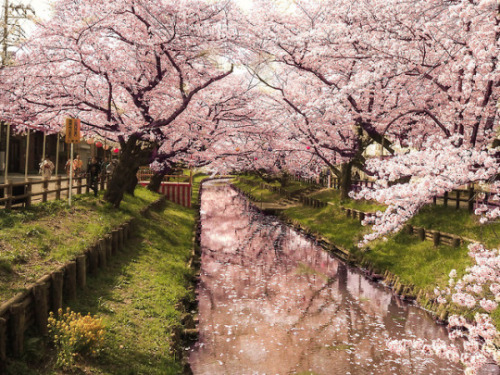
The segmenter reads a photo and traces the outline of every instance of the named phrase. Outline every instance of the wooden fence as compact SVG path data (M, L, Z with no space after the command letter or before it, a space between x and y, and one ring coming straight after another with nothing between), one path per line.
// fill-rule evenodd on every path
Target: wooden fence
M423 241L426 240L432 240L435 246L442 244L454 247L458 247L467 240L459 236L455 235L434 230L431 230L420 227L416 227L411 225L407 225L406 229L409 234L416 235Z
M63 305L63 301L77 298L77 288L85 289L87 274L95 274L101 269L105 269L111 257L123 248L125 241L131 237L133 227L136 219L132 219L115 229L91 246L83 253L51 273L42 277L35 283L22 292L0 305L0 375L4 370L5 362L7 357L17 358L23 354L25 333L29 329L34 328L34 332L45 337L48 333L48 317L50 311L57 312ZM150 209L161 204L164 199L160 199L141 210L141 215L146 215Z
M4 208L9 209L16 205L23 205L27 207L31 206L35 198L41 198L41 202L45 202L54 199L58 200L69 196L69 177L59 177L54 178L34 181L31 180L19 182L13 182L5 184L0 184L0 203ZM88 176L85 175L73 178L73 193L80 194L84 191L88 193L91 187ZM110 176L99 176L99 189L104 190L108 185Z
M447 245L453 247L458 247L466 241L471 241L471 240L452 234L447 233L434 230L426 229L422 227L417 227L409 224L405 226L405 231L409 234L418 236L421 241L428 240L433 241L434 245L438 246L441 244ZM374 214L349 208L341 207L341 208L346 214L346 216L354 219L358 219L362 221L369 215Z
M433 197L433 204L436 205L440 203L446 207L453 205L457 210L464 206L461 203L465 204L469 212L473 212L476 206L480 201L477 196L478 191L477 191L472 187L466 190L462 189L453 190L452 192L445 192L442 197Z
M470 241L459 236L443 232L407 225L406 227L407 233L418 236L422 241L427 240L432 240L435 246L442 244L454 247L458 247L466 241ZM260 182L243 178L245 184L252 186L258 186L264 189L268 189L281 195L285 195L288 198L292 198L292 195L287 191L278 186L275 186ZM341 210L345 212L346 216L350 218L357 219L361 222L369 215L374 214L370 212L365 212L358 210L340 206ZM310 207L319 208L326 207L328 203L306 196L300 195L298 198L299 202ZM460 194L458 194L456 198L460 199ZM464 200L468 203L469 203L469 200ZM247 196L251 195L243 193Z
M457 210L461 208L467 209L471 213L479 206L484 204L491 208L500 207L500 202L492 201L489 192L484 191L471 187L467 189L456 189L449 192L445 192L443 196L437 196L433 197L433 205L443 205L446 207L455 207ZM316 178L305 178L294 176L290 179L308 184L317 184L324 187L328 187L328 178L323 176L319 178L319 184ZM352 180L351 191L359 191L365 187L372 188L376 185L374 181L362 180ZM338 178L330 178L331 189L340 189L340 183ZM484 198L480 197L484 194Z

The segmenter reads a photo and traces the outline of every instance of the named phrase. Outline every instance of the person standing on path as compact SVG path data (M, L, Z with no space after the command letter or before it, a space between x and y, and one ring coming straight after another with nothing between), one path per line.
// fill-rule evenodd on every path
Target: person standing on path
M112 176L117 163L117 161L116 159L112 159L108 164L106 168L106 172L107 176Z
M41 173L43 179L50 179L55 168L55 167L51 160L50 161L50 157L46 157L42 162L40 165L40 175Z
M82 174L83 168L83 159L82 161L79 154L76 154L76 158L73 161L73 170L74 176L72 177L78 177Z
M100 165L101 167L101 173L105 178L106 170L106 169L109 163L109 161L107 157L106 158L105 156Z
M94 196L98 197L97 196L98 190L98 180L101 170L101 166L100 164L95 157L93 157L90 164L89 164L87 173L89 174L89 178L90 186L94 192Z

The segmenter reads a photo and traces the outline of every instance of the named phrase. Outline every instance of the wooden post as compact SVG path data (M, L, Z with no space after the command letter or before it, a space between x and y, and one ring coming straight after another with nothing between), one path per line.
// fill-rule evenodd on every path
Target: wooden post
M123 227L121 227L118 229L119 241L119 249L122 250L123 250L124 246L124 236Z
M106 240L104 239L100 239L98 243L99 267L103 269L107 267L107 261L106 244Z
M43 193L42 198L42 202L47 202L48 198L47 192L48 190L48 180L46 179L44 179L42 185Z
M359 216L360 220L361 221L365 220L365 213L363 212L359 212Z
M423 228L419 228L418 231L418 235L421 241L424 241L425 239L425 229Z
M408 224L407 227L408 234L413 235L414 233L414 229L412 225Z
M8 174L9 158L10 150L9 152L10 140L10 132L11 127L10 124L6 124L6 142L5 159L4 178L4 183L7 184L8 182ZM5 11L4 14L8 14Z
M25 201L25 205L26 207L30 207L32 203L32 183L31 181L27 181L26 183L26 187L25 192L27 196L26 195Z
M95 244L90 248L89 253L89 272L94 275L97 274L98 270L99 260L98 248L98 244Z
M39 331L42 336L46 336L48 333L48 329L47 325L48 319L48 302L48 288L49 286L47 282L35 284L33 287L34 309L35 313L35 319L36 325Z
M58 176L56 179L56 200L60 200L61 198L61 178L62 180L61 176Z
M105 239L106 255L109 262L112 256L112 236L109 234L105 236Z
M77 284L79 288L84 289L86 286L86 257L85 255L81 255L76 258L76 269L77 267L76 278Z
M9 199L6 202L6 209L11 209L12 205L12 200L13 188L11 182L4 191L5 191L5 197ZM8 183L7 181L6 183Z
M64 291L65 297L69 300L76 299L77 294L76 290L77 286L77 265L76 261L70 261L66 266L64 281Z
M62 309L63 293L63 286L64 274L62 270L57 270L51 274L51 311L57 313L59 309Z
M28 129L27 132L26 146L25 161L25 170L24 168L25 176L25 180L27 180L28 172L29 157L30 141L30 129Z
M5 369L6 354L7 332L7 323L5 319L4 318L0 318L0 373L4 373Z
M113 230L112 233L112 244L113 254L116 254L119 249L119 237L118 230Z
M433 240L434 246L439 246L441 239L441 233L439 231L435 231L437 232L434 232L433 236Z
M460 238L454 237L452 243L452 247L456 248L460 247L461 242Z
M119 229L122 231L123 240L123 244L124 246L127 241L127 222L126 222L122 224Z
M460 190L456 190L456 208L457 210L460 209Z
M11 343L13 355L16 358L20 357L23 352L24 337L25 325L25 306L21 303L15 303L10 308L10 319L11 337L12 343Z
M472 186L469 188L468 201L468 210L471 214L474 210L474 189Z
M43 138L42 153L42 161L45 160L46 154L46 139L47 135L45 131L43 134Z
M86 178L85 189L86 194L88 194L90 191L90 181L89 174L86 174Z
M351 209L347 209L346 211L347 213L347 217L351 217Z
M77 179L77 194L82 194L82 176L78 176Z
M443 200L444 198L444 206L447 207L448 205L448 192L445 192L444 195Z
M58 176L59 170L59 162L60 138L59 133L57 133L56 136L56 159L55 172L55 176Z

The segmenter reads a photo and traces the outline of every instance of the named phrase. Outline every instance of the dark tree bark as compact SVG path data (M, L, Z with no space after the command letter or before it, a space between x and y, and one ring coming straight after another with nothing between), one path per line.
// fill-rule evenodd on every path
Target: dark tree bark
M289 182L290 177L291 176L287 173L284 172L280 174L278 179L280 183L281 187L287 187Z
M134 171L133 176L127 183L127 184L125 187L125 193L130 195L133 196L134 196L134 192L136 187L138 183L137 173L139 169L139 167L136 167Z
M351 188L352 182L352 164L353 163L349 162L341 165L340 172L340 184L341 196L341 200L345 200L349 198L348 194L349 194Z
M162 173L156 172L151 178L151 179L147 187L147 189L154 192L158 192L164 177L166 173Z
M133 191L137 184L137 176L136 176L138 169L141 165L149 164L152 153L152 148L144 148L143 145L136 136L132 136L125 142L121 142L121 153L120 158L109 183L108 188L103 199L112 204L113 206L118 208L123 198L124 193Z
M173 169L170 167L165 167L164 169L160 171L155 173L152 177L147 187L150 191L157 192L159 191L162 182L165 175L171 174Z

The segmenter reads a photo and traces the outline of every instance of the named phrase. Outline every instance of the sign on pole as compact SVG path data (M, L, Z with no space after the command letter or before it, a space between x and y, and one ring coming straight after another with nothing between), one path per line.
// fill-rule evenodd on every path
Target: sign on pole
M65 142L71 144L70 157L70 161L69 170L70 172L68 202L71 207L73 181L74 166L73 163L73 143L79 143L81 138L80 133L80 119L66 118L66 137Z
M80 121L79 119L67 118L66 121L66 137L65 142L68 143L79 143L81 138L80 131Z

